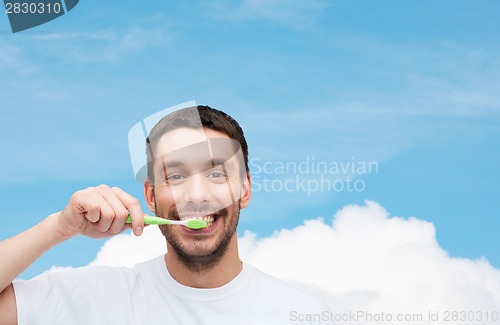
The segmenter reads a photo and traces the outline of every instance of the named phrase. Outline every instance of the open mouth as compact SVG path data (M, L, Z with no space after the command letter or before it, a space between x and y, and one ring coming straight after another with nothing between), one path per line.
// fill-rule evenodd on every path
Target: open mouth
M206 228L210 227L211 225L217 221L220 216L219 214L215 213L216 214L200 215L196 215L184 216L180 217L180 220L185 221L193 219L199 219L204 221L207 223L207 227Z

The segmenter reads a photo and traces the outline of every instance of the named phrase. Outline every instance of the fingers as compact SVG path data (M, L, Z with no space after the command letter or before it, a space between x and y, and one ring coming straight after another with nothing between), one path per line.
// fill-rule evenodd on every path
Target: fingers
M87 220L92 224L88 225L101 233L117 234L132 227L135 235L141 235L144 226L142 210L138 200L124 191L116 187L112 188L106 185L99 185L98 187L85 189L76 193L72 198L77 206L79 213L84 215ZM126 223L126 219L130 212L132 220L132 226Z
M108 207L111 209L106 209L106 213L103 208L101 214L101 218L97 224L99 231L104 232L108 232L112 234L118 234L122 229L125 223L125 219L126 219L128 215L128 211L122 202L117 196L114 192L109 186L105 185L101 185L96 188L104 202L102 201L103 207Z
M137 236L141 235L144 227L144 221L142 209L138 200L118 187L114 187L111 189L113 192L123 205L128 211L123 220L124 221L127 217L129 213L132 220L132 228L135 235Z
M93 193L88 189L86 189L74 193L70 200L68 207L71 211L76 210L75 213L79 215L83 215L88 221L93 222L97 222L100 218L100 201L98 196Z

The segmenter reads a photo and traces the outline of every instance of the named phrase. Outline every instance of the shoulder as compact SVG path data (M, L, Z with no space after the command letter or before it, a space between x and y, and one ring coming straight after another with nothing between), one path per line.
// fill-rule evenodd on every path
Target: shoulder
M57 285L61 285L69 287L83 286L85 287L91 284L97 284L105 282L119 282L125 280L129 281L134 278L140 278L140 273L153 269L158 262L158 258L156 258L145 262L139 263L132 267L99 265L91 265L74 268L69 267L60 269L50 270L37 276L30 280L16 280L15 283L20 287L24 285L43 284L52 286Z

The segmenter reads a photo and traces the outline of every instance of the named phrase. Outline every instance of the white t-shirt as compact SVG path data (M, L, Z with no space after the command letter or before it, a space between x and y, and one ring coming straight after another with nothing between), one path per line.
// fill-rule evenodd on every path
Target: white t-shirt
M313 295L264 273L245 262L241 273L227 284L221 287L212 289L199 289L181 285L172 278L165 265L164 255L152 260L138 264L134 268L99 266L91 266L59 272L46 273L29 280L15 280L14 284L18 313L18 325L38 324L58 324L113 325L140 324L149 325L160 324L164 325L205 324L213 325L224 324L250 324L254 325L267 324L332 324L324 318L329 312L328 307ZM316 319L311 323L300 319Z

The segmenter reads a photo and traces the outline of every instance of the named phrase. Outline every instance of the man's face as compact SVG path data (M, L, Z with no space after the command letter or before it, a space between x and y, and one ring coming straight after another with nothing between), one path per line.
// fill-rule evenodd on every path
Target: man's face
M245 172L242 154L238 143L220 132L209 129L200 129L180 128L168 132L161 137L156 146L154 168L155 173L154 196L155 211L157 216L174 220L184 220L192 218L203 218L209 226L203 229L195 230L182 226L167 225L159 227L169 243L186 264L201 263L206 266L217 261L223 254L235 232L238 223L241 197L249 190L250 184Z

